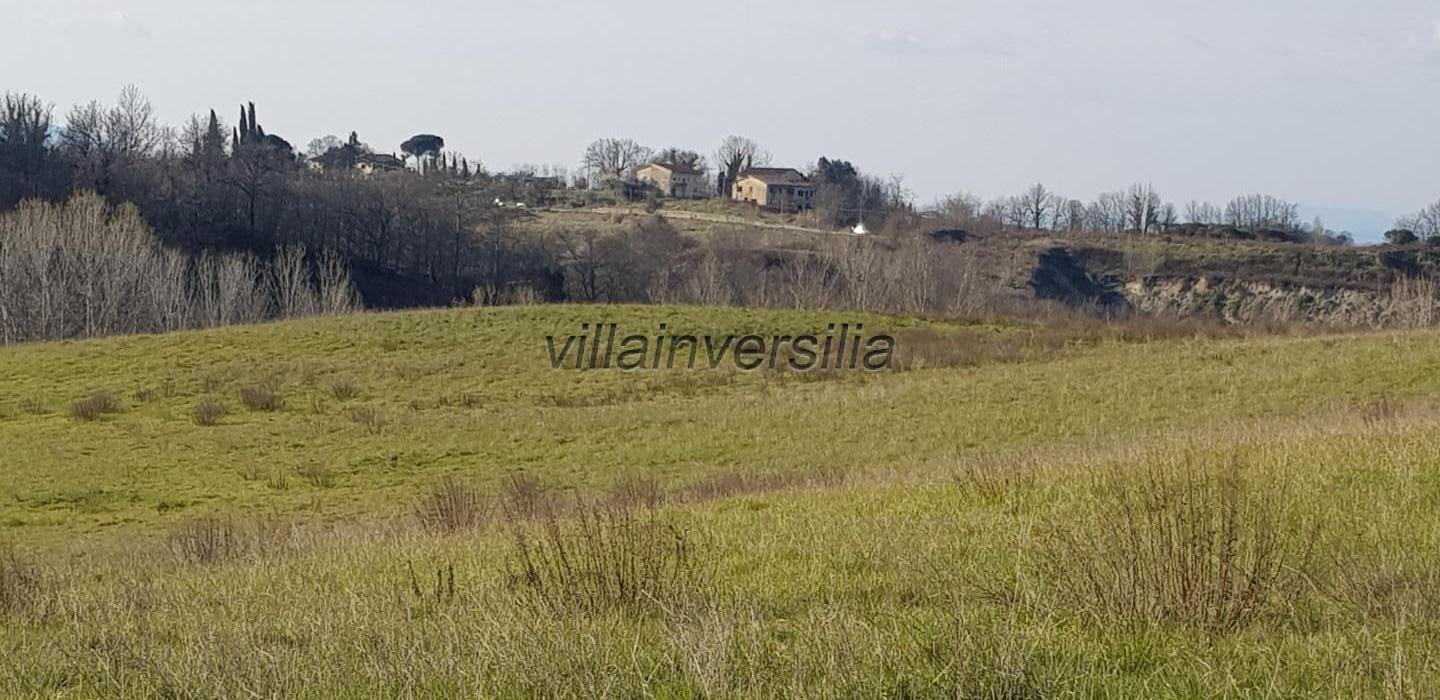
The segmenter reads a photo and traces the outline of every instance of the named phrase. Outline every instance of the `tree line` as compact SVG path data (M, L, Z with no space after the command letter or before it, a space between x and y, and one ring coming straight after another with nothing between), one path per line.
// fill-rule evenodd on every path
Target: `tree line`
M975 302L958 299L959 290L981 299L979 276L945 240L962 240L969 232L1020 230L1165 233L1343 243L1348 239L1318 222L1301 223L1295 203L1260 193L1222 203L1192 202L1178 208L1147 183L1102 194L1087 203L1036 185L1017 195L986 201L961 193L921 212L900 177L879 178L842 159L825 156L802 168L815 188L814 222L825 227L865 226L890 235L873 241L846 240L799 252L793 244L773 249L733 236L696 243L657 219L642 219L613 236L591 229L561 230L542 235L521 228L528 213L514 202L542 202L559 187L595 188L599 179L625 179L646 162L668 163L707 173L721 193L746 169L772 165L772 155L752 139L730 135L709 156L679 146L653 150L628 139L599 139L584 150L577 178L561 168L490 174L479 160L448 150L442 136L418 132L389 155L352 133L313 139L303 153L262 125L263 116L252 102L240 106L233 126L213 110L194 116L178 129L161 123L145 96L128 87L111 106L95 102L77 106L60 118L38 97L6 93L0 100L0 212L11 210L0 236L0 317L5 341L195 327L338 310L354 304L349 279L369 306L437 305L468 297L492 303L519 299L830 305L903 312L951 310ZM1439 202L1398 223L1391 242L1440 240ZM151 299L140 309L120 309L114 299Z
M443 151L443 138L422 133L402 144L404 155L393 159L411 168L378 168L361 176L357 162L386 162L354 133L345 142L330 136L311 143L311 158L296 153L288 140L266 130L254 103L241 106L234 127L212 110L177 129L160 123L147 99L128 87L115 104L86 103L57 120L52 107L32 95L5 94L0 100L0 212L29 199L58 202L80 192L93 192L113 203L132 203L163 245L193 252L203 250L247 252L263 260L287 245L338 253L350 268L368 303L381 306L446 303L478 286L555 286L553 266L530 240L511 231L516 212L492 205L505 186L462 155Z
M0 345L29 341L171 331L356 311L360 307L344 261L334 252L310 256L301 245L284 246L265 258L244 252L206 252L191 254L160 244L133 205L112 205L94 193L83 193L59 204L29 199L13 210L0 215Z

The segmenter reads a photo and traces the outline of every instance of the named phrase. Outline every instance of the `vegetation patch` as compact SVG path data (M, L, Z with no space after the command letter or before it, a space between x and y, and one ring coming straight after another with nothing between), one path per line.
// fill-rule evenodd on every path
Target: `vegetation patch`
M73 418L82 421L98 421L103 415L120 412L120 405L116 396L108 390L100 390L92 393L88 396L71 404L70 413Z

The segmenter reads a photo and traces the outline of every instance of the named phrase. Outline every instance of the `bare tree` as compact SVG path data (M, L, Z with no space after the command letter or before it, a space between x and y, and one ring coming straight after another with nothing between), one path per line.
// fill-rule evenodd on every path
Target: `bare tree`
M670 147L662 150L654 156L653 161L662 164L690 169L702 173L707 170L708 165L704 156L696 152L675 147Z
M1248 230L1273 230L1294 231L1299 229L1298 205L1270 195L1255 194L1238 197L1227 204L1225 211L1225 223L1230 226Z
M1061 211L1065 204L1065 200L1047 189L1043 184L1037 183L1026 190L1019 198L1018 204L1023 222L1023 226L1038 230L1050 229L1061 215Z
M689 279L689 296L695 303L710 306L725 306L733 303L735 294L730 284L730 279L732 272L731 266L721 259L713 248L708 250Z
M67 123L60 135L60 143L75 164L77 180L82 187L110 194L116 185L116 178L135 173L137 163L153 156L164 141L165 129L158 123L151 105L134 85L123 88L116 106L107 109L95 101L73 108L67 117Z
M1171 212L1164 212L1164 205L1160 196L1149 183L1136 183L1131 186L1125 195L1125 230L1145 233L1164 228L1167 224L1167 219L1173 219L1173 207Z
M1054 229L1064 231L1081 231L1085 229L1087 220L1087 210L1085 204L1078 200L1064 200L1061 204L1059 213L1056 218Z
M582 158L582 163L592 178L602 181L623 180L633 174L634 170L651 159L651 150L630 139L620 138L601 138L588 145Z
M317 313L320 306L318 293L312 280L304 246L300 245L278 247L271 265L271 287L278 314L286 319L313 315Z
M1126 230L1128 206L1126 193L1119 191L1101 193L1087 209L1087 228L1094 231L1105 233L1118 233Z
M1219 206L1209 202L1200 202L1193 200L1186 205L1186 211L1185 215L1186 223L1204 225L1218 225L1224 223L1224 212Z
M719 173L718 190L727 198L732 195L732 186L739 173L751 168L768 166L771 161L771 154L760 147L757 143L746 137L732 135L725 138L715 152L714 161Z
M1418 239L1425 241L1440 240L1440 200L1429 205L1414 215L1400 219L1396 224L1396 228L1412 232Z
M311 140L307 146L305 153L306 157L313 160L330 152L333 150L345 147L345 142L335 135L327 135L325 136Z
M52 108L30 95L6 93L0 99L0 208L7 207L18 200L45 195L47 189L46 162L51 150Z

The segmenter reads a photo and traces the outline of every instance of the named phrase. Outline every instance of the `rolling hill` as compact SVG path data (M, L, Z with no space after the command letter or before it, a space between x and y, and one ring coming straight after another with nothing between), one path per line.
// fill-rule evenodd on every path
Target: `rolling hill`
M205 331L0 348L0 544L0 694L8 697L753 696L958 696L1428 695L1440 688L1438 551L1440 348L1434 331L1233 337L1094 324L967 323L848 314L679 307L523 306L359 315ZM793 335L844 322L895 334L900 360L892 371L552 370L544 338L602 322L638 332Z

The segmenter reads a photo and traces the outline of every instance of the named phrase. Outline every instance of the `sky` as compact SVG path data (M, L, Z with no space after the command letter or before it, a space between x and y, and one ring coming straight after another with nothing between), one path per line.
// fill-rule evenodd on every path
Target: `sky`
M0 90L36 93L63 115L72 105L95 99L110 103L127 83L138 86L171 125L214 107L232 124L242 101L255 101L262 127L302 148L314 137L355 131L379 151L393 151L413 133L439 133L450 147L501 171L520 164L576 166L586 143L609 135L710 153L726 134L748 135L773 153L776 164L803 168L821 156L850 160L867 173L901 177L922 205L962 190L986 198L1016 193L1036 181L1078 200L1145 181L1178 205L1260 191L1300 202L1335 228L1375 229L1440 197L1440 0L734 0L701 3L690 0L286 0L0 0L6 40L0 42Z

